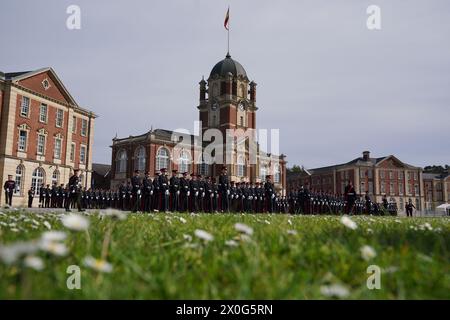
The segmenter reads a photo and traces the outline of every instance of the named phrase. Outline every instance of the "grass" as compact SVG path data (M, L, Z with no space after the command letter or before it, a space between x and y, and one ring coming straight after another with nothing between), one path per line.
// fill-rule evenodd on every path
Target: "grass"
M40 251L36 254L44 260L45 268L40 271L25 267L20 260L13 264L0 263L0 299L321 299L334 298L323 291L324 286L337 285L347 291L339 297L351 299L450 299L450 218L351 217L359 226L354 231L341 224L340 217L331 216L252 215L228 214L213 215L161 214L129 214L124 222L107 217L100 219L97 212L89 216L90 226L87 232L74 232L66 229L59 220L63 213L29 213L17 210L0 214L0 246L39 238L47 229L42 222L48 221L54 230L65 230L69 236L64 242L70 250L65 257L56 257ZM100 273L83 265L83 259L89 255L99 259L102 255L113 267L112 273ZM81 269L81 290L69 290L65 283L69 276L66 272L68 265L78 265ZM368 290L366 284L369 275L366 271L369 265L378 265L381 269L381 290ZM254 231L247 241L242 240L234 225L239 222L250 226ZM362 258L360 249L366 244L376 250L376 256L368 261ZM214 236L214 240L207 242L193 235L196 229L205 230ZM234 238L238 245L232 248L224 243ZM111 227L111 239L105 241L105 236Z

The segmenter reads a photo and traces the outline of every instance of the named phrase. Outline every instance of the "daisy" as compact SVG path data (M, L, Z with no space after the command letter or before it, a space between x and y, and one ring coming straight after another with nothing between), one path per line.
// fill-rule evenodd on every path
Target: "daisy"
M371 246L365 245L364 246L360 248L361 255L364 260L368 261L376 257L377 253L376 252Z
M357 224L351 219L347 216L343 216L340 221L341 221L342 224L348 228L353 230L357 229Z
M24 265L29 268L33 269L37 271L40 271L44 269L44 264L43 260L39 257L35 256L27 256L24 260Z
M350 293L347 287L340 284L331 284L331 285L324 286L326 285L320 287L320 291L322 295L329 297L346 298Z
M71 215L66 215L62 217L62 222L65 227L71 230L76 231L84 231L88 229L89 225L89 220L86 218L80 215L74 214L69 214Z
M184 224L188 221L182 217L179 217L180 222L182 222Z
M113 268L111 264L104 260L98 259L96 259L91 256L86 256L83 261L84 265L96 271L106 273L111 273Z
M48 232L44 232L41 236L41 240L44 241L55 241L53 242L63 241L67 238L67 234L65 232L61 231L46 231Z
M197 229L194 233L197 237L207 242L210 241L211 241L215 238L211 234L203 230Z
M236 230L242 233L246 234L250 236L253 234L253 229L245 224L241 223L236 223L234 226Z
M183 234L184 241L185 240L189 242L193 241L192 240L192 236L187 234Z
M49 222L48 221L44 221L43 223L46 228L50 230L51 228L51 226Z
M229 240L225 242L225 245L231 247L237 247L239 245L238 242L237 242L234 240Z
M287 230L287 233L290 235L297 235L297 231L295 230Z
M100 217L108 216L109 217L123 221L124 220L127 218L127 214L121 211L113 209L108 209L100 212Z
M65 256L67 255L69 250L68 249L65 244L53 241L41 241L40 245L40 249L43 251L47 252L56 256Z
M0 246L0 258L4 263L9 264L15 263L21 256L33 254L38 250L37 244L34 242L18 242L7 246Z

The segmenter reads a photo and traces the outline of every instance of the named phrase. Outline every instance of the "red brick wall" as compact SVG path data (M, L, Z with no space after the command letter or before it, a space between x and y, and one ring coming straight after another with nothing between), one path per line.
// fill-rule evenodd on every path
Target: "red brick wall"
M82 118L76 115L74 116L77 118L76 123L76 133L72 133L72 128L69 128L69 134L73 135L72 136L72 140L76 145L75 150L74 165L76 168L79 166L80 160L80 145L82 144L86 146L86 149L88 145L89 125L89 120L87 120L88 122L88 129L86 132L86 136L82 136L81 134L82 122ZM86 162L87 160L87 155L86 157ZM86 151L87 153L87 148Z

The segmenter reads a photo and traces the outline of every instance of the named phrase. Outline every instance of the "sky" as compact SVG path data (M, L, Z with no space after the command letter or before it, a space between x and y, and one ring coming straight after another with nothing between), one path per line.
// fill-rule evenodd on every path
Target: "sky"
M52 67L79 104L99 114L96 120L93 161L99 163L110 163L112 138L146 133L151 127L168 129L185 128L193 132L193 122L198 119L198 83L203 75L207 78L213 66L225 57L227 48L227 34L223 24L226 11L230 4L230 37L232 57L243 65L249 78L257 83L257 127L263 129L280 129L280 151L287 155L288 167L296 164L311 168L350 161L368 149L374 158L394 154L404 162L418 166L450 164L450 2L446 0L369 0L303 0L239 0L166 0L150 1L72 0L8 1L2 0L0 6L0 34L2 42L0 53L0 71L9 72ZM67 7L74 4L81 8L81 30L70 30L66 27ZM368 30L366 23L369 16L366 11L369 5L377 5L381 10L381 30Z

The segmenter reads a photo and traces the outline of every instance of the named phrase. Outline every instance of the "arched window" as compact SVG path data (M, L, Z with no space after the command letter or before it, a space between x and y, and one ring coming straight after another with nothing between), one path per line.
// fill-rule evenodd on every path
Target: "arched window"
M54 170L52 176L52 185L56 184L57 185L59 184L59 180L60 174L58 170Z
M144 147L141 146L137 148L135 152L135 170L137 170L141 171L145 170L146 160L146 151Z
M280 183L281 177L280 166L277 164L275 164L274 167L274 183Z
M156 160L156 170L158 171L163 168L169 169L170 157L169 151L165 148L160 148L157 153Z
M209 167L208 163L204 160L203 155L200 155L198 163L198 171L201 175L208 176L209 174Z
M35 195L38 195L40 191L41 187L41 186L44 182L45 174L45 172L43 168L37 167L33 172L32 176L32 180L31 187L34 189Z
M266 165L261 165L260 168L260 177L263 182L265 180L268 173L268 170Z
M245 175L245 159L243 155L239 155L237 159L237 176L242 177Z
M16 173L15 177L16 189L14 190L14 194L21 195L22 193L22 186L24 174L24 166L22 165L20 165L16 167Z
M178 162L179 167L179 171L183 173L184 172L189 172L190 168L191 158L190 153L186 151L181 151L180 156Z
M83 186L84 188L85 184L85 178L84 174L80 174L79 179L81 180L79 180L81 184L81 186Z
M121 150L117 155L116 160L116 172L121 173L122 173L126 172L127 166L127 153L125 150Z

